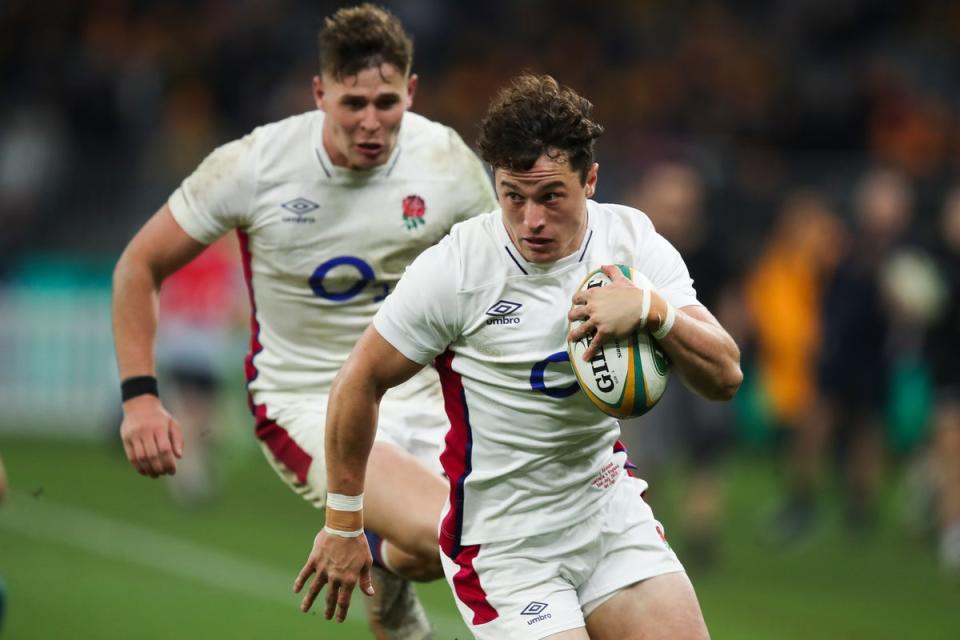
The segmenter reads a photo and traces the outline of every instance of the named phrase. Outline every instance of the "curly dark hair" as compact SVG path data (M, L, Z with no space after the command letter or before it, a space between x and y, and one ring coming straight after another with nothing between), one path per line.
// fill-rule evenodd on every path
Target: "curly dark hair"
M480 124L477 143L481 157L493 167L517 171L528 171L542 154L547 154L550 158L566 157L572 169L580 172L581 183L585 183L588 172L593 163L595 140L603 133L603 127L589 118L593 104L568 87L559 85L552 76L523 73L495 96Z
M321 70L330 74L336 79L352 76L367 68L378 67L385 63L391 64L406 75L410 72L413 60L413 42L396 16L386 9L365 3L358 6L342 8L326 19L318 35L320 66Z

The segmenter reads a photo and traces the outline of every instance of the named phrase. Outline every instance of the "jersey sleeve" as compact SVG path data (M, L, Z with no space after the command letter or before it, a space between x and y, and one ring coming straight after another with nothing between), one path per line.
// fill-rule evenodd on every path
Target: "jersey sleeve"
M481 161L454 129L449 129L452 156L458 159L458 172L461 177L458 186L460 204L455 222L459 222L479 214L495 210L498 205L491 181Z
M639 254L641 260L637 267L643 274L647 276L662 296L677 309L687 306L701 304L697 299L693 281L679 251L666 239L654 231L651 224L650 232L642 243Z
M426 250L408 267L394 290L386 299L374 318L373 323L378 332L401 353L412 361L426 365L458 338L461 332L461 325L457 292L458 288L459 261L454 254L452 239L448 236L440 243Z
M253 135L223 145L214 150L171 196L168 204L177 223L194 239L208 245L232 229L246 226L252 207L256 181L256 167L253 149Z

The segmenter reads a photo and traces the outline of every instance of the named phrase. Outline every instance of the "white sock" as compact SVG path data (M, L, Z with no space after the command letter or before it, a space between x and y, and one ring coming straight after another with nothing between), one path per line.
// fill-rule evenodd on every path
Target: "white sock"
M391 544L387 541L385 539L382 543L380 553L380 560L382 565L389 571L394 574L398 574L392 565L389 559L389 554L388 550Z

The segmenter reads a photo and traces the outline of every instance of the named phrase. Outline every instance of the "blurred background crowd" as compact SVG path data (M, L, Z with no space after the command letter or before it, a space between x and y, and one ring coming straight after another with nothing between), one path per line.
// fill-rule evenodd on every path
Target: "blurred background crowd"
M440 0L386 2L414 36L420 85L413 109L456 128L469 143L490 96L507 78L525 68L550 73L592 100L606 132L599 142L599 200L629 203L645 211L685 256L701 298L734 335L744 352L745 387L732 407L700 404L675 383L661 407L625 433L643 474L653 476L677 460L690 461L684 530L693 561L708 567L717 554L716 534L724 503L723 460L730 451L753 447L781 460L783 499L764 518L762 537L780 546L801 540L816 528L824 485L841 487L843 521L853 536L869 535L876 525L882 486L892 478L909 486L905 520L934 544L945 569L960 572L960 171L960 3L877 0L676 1L654 0L453 3ZM87 416L115 427L116 385L111 368L106 300L111 266L129 237L211 149L258 126L312 108L309 83L316 70L316 28L338 4L289 0L51 1L7 0L0 8L0 310L0 348L20 364L0 374L5 416L27 414L53 378L75 386L79 378L97 385L65 398L60 415L53 404L45 419L73 415L78 399L105 407ZM213 313L213 322L232 327L231 313Z

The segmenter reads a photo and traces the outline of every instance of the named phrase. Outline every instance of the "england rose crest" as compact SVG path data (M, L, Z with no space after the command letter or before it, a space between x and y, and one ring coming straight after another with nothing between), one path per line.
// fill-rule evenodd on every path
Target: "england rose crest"
M405 224L405 228L409 230L414 229L421 225L425 224L424 217L426 210L424 199L417 195L409 195L402 201L403 219Z

